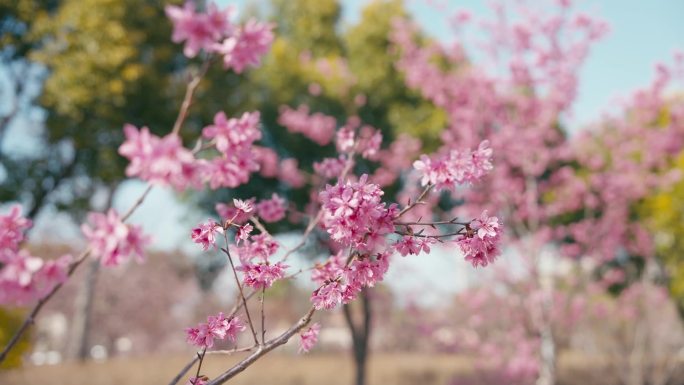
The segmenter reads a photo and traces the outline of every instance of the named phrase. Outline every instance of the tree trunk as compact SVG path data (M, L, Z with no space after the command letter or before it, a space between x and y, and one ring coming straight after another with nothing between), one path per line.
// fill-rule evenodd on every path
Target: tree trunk
M539 332L540 336L540 367L539 376L535 385L555 385L556 381L556 349L555 338L553 334L552 316L553 308L553 295L555 287L555 281L552 269L546 272L540 271L538 268L537 273L538 284L543 294L541 306L541 323Z
M352 350L355 369L355 385L365 385L367 376L367 366L369 351L369 345L371 328L372 314L370 295L368 289L363 289L360 295L361 304L360 311L361 320L357 323L354 319L355 318L352 314L352 308L351 304L347 304L343 305L343 313L352 338Z
M73 320L73 345L69 356L79 361L84 361L88 359L89 355L89 342L88 338L90 333L93 302L96 282L100 264L98 260L92 260L89 265L86 276L75 302L75 310Z
M71 349L69 356L79 361L86 361L89 357L89 336L91 327L92 311L98 273L100 265L99 260L93 260L90 263L80 290L75 301L75 307L73 319L73 336ZM107 200L104 206L104 212L112 207L113 199L118 184L114 183L108 187L108 192Z
M539 377L537 381L537 385L555 385L556 357L556 348L550 321L547 319L542 327L541 333L541 345L540 349L541 361ZM544 306L546 315L548 315L546 306Z

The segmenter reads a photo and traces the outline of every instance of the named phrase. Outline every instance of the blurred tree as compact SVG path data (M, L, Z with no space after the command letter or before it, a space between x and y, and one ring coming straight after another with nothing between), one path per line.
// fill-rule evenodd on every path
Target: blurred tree
M640 218L644 220L647 227L655 234L656 254L666 271L671 296L676 300L680 315L684 318L684 259L682 255L684 248L684 178L669 188L656 192L639 205L637 212ZM674 163L673 168L684 174L684 154L679 154Z
M16 331L22 324L24 316L21 312L3 309L0 309L0 342L3 346L7 344ZM21 365L21 356L31 347L30 338L30 334L26 334L21 340L14 350L12 350L6 360L0 365L0 369L4 369L17 367Z
M98 0L24 1L3 1L0 6L3 12L1 28L6 71L15 68L27 68L38 65L45 70L44 83L38 78L26 80L19 74L16 78L17 88L28 87L41 90L38 102L45 116L44 129L37 148L29 154L15 154L3 147L2 162L5 182L0 189L0 199L21 201L26 204L29 217L34 217L48 201L79 216L89 207L91 194L123 174L124 161L116 152L122 137L121 127L126 122L150 126L152 131L165 132L173 123L183 80L179 76L188 63L178 55L178 49L170 41L170 25L163 12L164 1ZM31 135L26 132L36 132L36 127L27 127L25 122L17 121L16 135Z

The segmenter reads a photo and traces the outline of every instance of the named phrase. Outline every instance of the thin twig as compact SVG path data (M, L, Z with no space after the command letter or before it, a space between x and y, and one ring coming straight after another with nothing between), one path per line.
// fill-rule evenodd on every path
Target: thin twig
M403 209L398 214L395 219L399 218L419 204L423 204L425 203L421 201L430 191L434 186L435 185L431 183L427 185L419 196L414 202L410 203Z
M175 122L172 130L172 134L178 134L187 116L190 106L191 106L193 97L196 90L199 85L202 78L206 73L209 67L211 61L210 59L206 59L203 64L200 72L193 76L187 86L185 94L179 113Z
M224 235L226 247L222 249L227 256L236 282L248 321L248 322L256 344L259 344L256 331L253 324L249 311L243 289L237 274L232 258L228 249L229 245L226 232L224 230Z
M207 351L206 354L209 355L231 355L236 353L243 352L251 351L256 349L260 346L258 345L248 346L250 347L237 348L237 347L233 349L221 350Z
M205 346L202 351L201 353L197 353L197 356L199 360L199 362L194 380L195 381L191 381L192 384L197 384L197 379L199 378L202 364L203 363L207 348Z
M261 233L266 234L270 236L270 234L266 228L264 226L259 220L258 217L254 216L252 216L251 215L250 220L254 225Z
M265 294L265 287L262 287L261 295L260 299L261 309L261 324L262 340L262 344L265 344L266 341L265 338L266 331L265 326L265 314L264 310Z
M180 380L194 365L199 359L199 355L195 355L193 359L185 366L181 370L169 383L168 385L176 385Z
M456 232L455 232L436 235L423 234L415 233L417 234L403 232L399 231L395 231L396 234L403 235L407 235L416 237L427 238L441 238L458 235L463 235L464 233L462 232L463 228Z
M451 220L438 221L430 222L405 222L395 221L394 224L400 226L424 226L445 225L460 225L464 226L469 224L469 222L458 222L457 219L459 218L455 218Z
M209 382L208 385L218 385L226 382L240 373L264 355L276 348L288 342L290 338L296 334L308 324L316 310L312 307L300 320L289 329L280 335L261 346L254 352L234 366Z

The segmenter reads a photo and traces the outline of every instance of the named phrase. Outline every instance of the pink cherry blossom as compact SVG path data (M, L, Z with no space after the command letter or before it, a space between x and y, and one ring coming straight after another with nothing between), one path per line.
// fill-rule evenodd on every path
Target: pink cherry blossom
M241 73L248 67L256 67L260 64L261 58L267 53L274 38L272 24L259 22L253 19L249 19L244 25L240 26L234 36L228 37L219 44L213 44L212 50L223 56L223 62L226 69L231 68L237 73Z
M281 107L278 122L282 126L286 127L289 132L294 133L300 133L312 140L320 145L324 145L329 144L335 134L336 122L334 118L320 113L309 114L309 107L305 105L301 105L295 110L285 106Z
M377 160L382 143L383 137L381 132L369 126L364 126L361 130L359 145L359 149L363 158L371 160Z
M209 181L209 185L213 189L224 187L234 188L249 181L251 173L259 170L258 153L254 150L253 143L261 138L261 132L259 128L260 116L259 112L245 113L239 118L228 119L224 112L218 112L214 118L214 124L203 128L203 137L214 140L216 148L222 154L203 163L202 172L205 179Z
M410 255L418 255L422 251L426 253L430 253L430 249L429 245L436 242L435 238L420 236L404 235L399 241L395 243L394 248L403 256Z
M235 251L242 264L246 265L251 264L251 261L255 259L259 261L266 262L270 256L274 254L278 249L279 245L269 234L258 234L260 235L255 235L244 241L243 245L231 248L231 252Z
M237 245L239 245L241 240L242 241L247 240L250 234L253 230L253 226L252 225L248 223L239 227L236 233L235 241Z
M274 193L270 199L261 201L256 205L256 209L259 216L261 218L267 223L271 223L279 221L285 217L286 206L285 205L285 200L278 195Z
M467 183L473 183L477 181L493 169L491 161L492 153L487 141L483 141L474 152L466 151L451 150L448 154L439 155L431 158L426 155L422 155L420 160L414 162L414 168L419 171L422 175L421 183L424 185L431 184L435 185L437 189L454 189L457 185Z
M100 259L101 263L105 266L117 266L133 257L141 263L144 259L143 248L150 243L150 238L144 235L140 227L134 225L124 224L115 210L111 209L106 214L93 212L88 214L88 220L89 224L83 224L81 228L87 240L93 256Z
M208 13L196 13L196 4L192 1L187 1L182 8L177 6L166 6L165 9L166 14L172 22L174 27L172 38L172 42L179 43L185 41L184 54L188 57L195 57L202 49L210 51L217 40L224 36L232 34L233 27L229 21L232 12L232 8L227 8L224 10L219 10L213 2L207 8Z
M186 384L187 385L207 385L209 380L208 377L202 375L198 377L191 377Z
M326 179L333 179L337 178L341 174L344 169L347 162L346 157L341 156L337 158L325 158L319 162L314 162L313 167L316 174Z
M5 261L0 269L0 304L15 305L22 305L45 297L55 286L64 282L67 278L70 265L73 260L72 255L65 255L56 259L46 261L40 258L33 256L26 250L21 250L13 254L12 259Z
M232 205L222 203L218 203L215 207L217 213L224 222L228 221L234 224L243 224L247 222L251 215L250 213L253 209L255 198L252 198L248 200L234 200ZM241 209L235 206L236 202ZM250 211L243 211L248 210Z
M252 200L247 200L233 199L233 203L236 209L241 213L250 213L254 210L253 209L254 206Z
M255 154L256 160L259 165L259 172L261 176L268 178L276 178L278 175L278 171L279 161L278 154L272 149L267 147L253 146L252 148Z
M499 245L501 238L503 227L497 217L489 217L485 210L479 218L471 222L469 230L465 234L458 237L456 243L464 254L465 260L471 262L475 268L479 266L485 267L489 264L494 262L500 253Z
M20 244L24 239L24 232L31 227L31 221L21 216L21 207L18 205L13 205L10 210L6 215L0 215L0 262L9 262L9 255L14 254L18 249Z
M261 139L262 134L259 128L260 116L260 112L246 112L239 118L234 118L228 119L224 112L218 112L214 118L214 124L206 127L202 130L202 135L206 138L215 140L217 149L225 154L244 149L249 149L253 143Z
M342 303L346 289L346 286L335 280L326 283L312 293L311 300L314 307L318 310L324 309L329 310Z
M327 185L326 189L319 194L324 214L323 223L328 233L332 239L346 246L350 246L362 250L369 250L365 241L366 235L372 232L382 235L394 231L393 226L382 226L383 218L387 218L388 210L387 206L381 202L381 198L384 193L377 185L368 182L368 175L363 175L358 182L339 183L334 186Z
M119 149L119 153L130 161L126 169L126 175L130 177L136 176L153 184L169 185L179 190L183 190L189 187L201 188L201 176L199 170L199 164L190 151L183 147L179 136L173 133L160 138L150 133L148 128L144 127L139 130L133 125L127 124L123 127L126 139Z
M257 263L249 263L236 267L236 270L244 272L244 285L257 289L268 288L272 286L275 281L282 279L285 275L285 270L288 266L280 262L273 264L266 262L261 262Z
M344 250L340 250L337 254L330 256L323 264L317 263L312 273L312 281L316 282L319 285L323 285L327 281L332 281L343 274L346 256Z
M278 174L278 178L284 182L288 184L294 188L298 188L303 187L306 183L306 179L302 172L298 169L298 161L293 158L289 158L283 160L280 165L280 168Z
M354 130L358 123L354 125L347 124L337 131L335 138L336 147L338 152L342 154L349 153L354 148L355 138L355 134Z
M203 223L192 229L191 233L191 237L194 242L202 245L202 249L206 251L210 248L215 246L217 238L217 234L223 234L224 230L222 226L210 218L207 222Z
M490 238L494 238L498 236L499 230L501 223L497 217L489 217L487 211L485 210L478 219L474 220L471 224L473 229L477 231L477 236L481 239Z
M349 266L343 270L344 279L348 282L350 282L352 286L360 288L365 287L374 287L377 282L382 280L384 275L383 269L378 267L379 262L371 260L370 256L360 259L354 259Z
M318 336L321 327L319 323L314 323L313 325L300 334L300 338L299 353L306 353L310 351L316 344L318 340Z
M217 316L209 316L206 323L201 323L194 327L185 329L187 342L201 348L212 348L214 345L214 339L223 340L227 339L233 342L236 342L237 334L245 330L245 327L237 316L227 318L221 311Z

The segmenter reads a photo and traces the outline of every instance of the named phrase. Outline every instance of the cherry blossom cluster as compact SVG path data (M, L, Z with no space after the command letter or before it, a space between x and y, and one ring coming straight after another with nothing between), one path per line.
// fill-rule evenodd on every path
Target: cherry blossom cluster
M285 217L286 213L286 204L285 200L278 195L278 194L273 193L271 199L262 200L256 204L256 208L258 216L264 221L268 223L272 223L277 222L281 220Z
M459 236L456 242L464 254L466 260L470 262L476 267L480 266L485 267L489 264L494 262L500 254L500 250L499 245L503 228L501 221L496 217L488 215L487 211L484 211L479 218L476 219L466 226L466 230L465 234Z
M227 245L225 250L237 256L241 264L234 269L243 273L243 279L244 285L257 289L265 289L271 287L275 281L282 279L285 275L285 270L288 266L281 261L273 263L268 259L279 249L279 245L268 233L252 234L254 227L249 223L245 223L249 218L249 214L256 210L258 216L267 222L275 222L285 217L285 200L274 194L270 200L263 200L254 206L254 198L246 201L235 199L232 207L222 206L226 220L224 225L219 224L211 219L191 230L191 236L194 242L201 245L204 251L216 245L217 235L222 234L230 228L235 228L235 245Z
M305 105L300 105L296 110L286 106L281 107L278 123L287 128L288 132L295 133L299 133L310 139L319 145L326 145L330 143L335 135L336 125L336 121L333 117L320 113L316 113L310 114L309 107Z
M8 213L0 216L0 304L7 304L18 305L41 299L57 285L63 282L67 278L69 265L73 258L68 254L53 260L47 260L31 255L29 251L21 248L21 244L24 240L25 233L31 226L31 221L21 216L21 207L16 205L11 207Z
M216 148L221 154L207 162L200 162L203 166L205 177L209 182L209 186L213 189L224 187L233 188L245 183L249 180L251 172L258 171L259 167L253 147L253 143L261 139L261 132L259 128L260 113L256 112L243 114L240 118L227 119L225 113L219 111L214 118L214 124L203 128L203 137L214 140Z
M237 316L226 317L221 311L215 316L209 316L206 323L201 323L194 327L190 327L185 330L188 343L205 349L214 347L214 340L228 340L235 342L238 334L246 328Z
M178 43L185 42L184 53L189 58L195 57L202 51L208 54L218 54L222 56L224 67L233 69L236 73L240 73L250 66L254 67L259 65L261 57L267 52L273 40L272 25L251 19L243 25L235 25L231 20L234 11L230 6L222 10L213 3L207 4L205 12L198 12L195 3L188 0L183 7L169 5L165 9L167 15L173 23L173 30L172 41Z
M180 137L174 134L169 134L163 137L159 137L151 133L146 126L138 130L134 125L126 124L124 128L124 134L126 139L119 148L119 154L128 159L129 163L126 169L126 176L131 177L136 177L154 184L168 185L182 191L188 187L201 188L199 169L198 165L192 152L183 147Z
M375 161L378 160L379 151L383 141L383 137L380 131L369 125L362 125L360 119L356 116L352 116L347 120L346 124L337 131L335 138L337 151L341 154L349 155L353 152L359 153L363 158Z
M398 214L398 206L394 204L387 206L381 199L384 193L378 185L368 182L368 176L364 175L357 181L351 181L341 182L333 186L327 185L324 191L320 192L319 197L323 212L323 224L331 239L346 247L351 247L358 250L369 252L385 245L385 235L394 232L393 218Z
M87 240L93 256L99 259L103 266L117 266L133 258L140 262L144 261L144 247L151 242L150 238L142 233L142 229L138 226L123 223L123 222L115 210L111 209L106 213L101 213L93 212L88 214L88 223L82 225L82 231Z
M191 234L192 241L201 245L203 250L205 251L215 245L217 240L217 236L219 236L224 233L224 229L221 225L210 219L207 222L200 224L196 227L192 229Z
M318 336L321 327L319 323L314 323L313 325L300 334L300 340L299 353L306 353L310 351L316 344L318 340Z
M489 146L489 141L482 141L476 151L461 151L453 149L446 154L430 157L426 155L421 155L420 160L414 161L414 166L422 175L421 182L424 186L429 184L435 185L436 189L452 189L457 185L476 182L488 172L493 169L492 160L493 151Z
M125 141L119 148L119 153L130 161L125 174L130 177L138 177L153 184L171 186L178 190L184 190L188 188L199 189L206 183L213 189L224 187L234 188L249 181L251 173L259 170L258 154L253 144L261 138L259 112L245 113L240 117L228 119L222 111L215 115L213 124L203 128L203 137L209 140L219 154L210 159L198 159L192 151L184 147L179 136L175 133L171 133L161 138L149 132L147 126L140 129L128 124L124 126Z
M378 282L382 280L389 267L391 251L387 251L375 254L357 254L347 257L342 250L328 259L325 263L316 265L312 275L312 280L321 286L313 292L311 298L314 308L327 310L332 309L339 305L348 303L355 299L360 291L365 287L372 287Z

